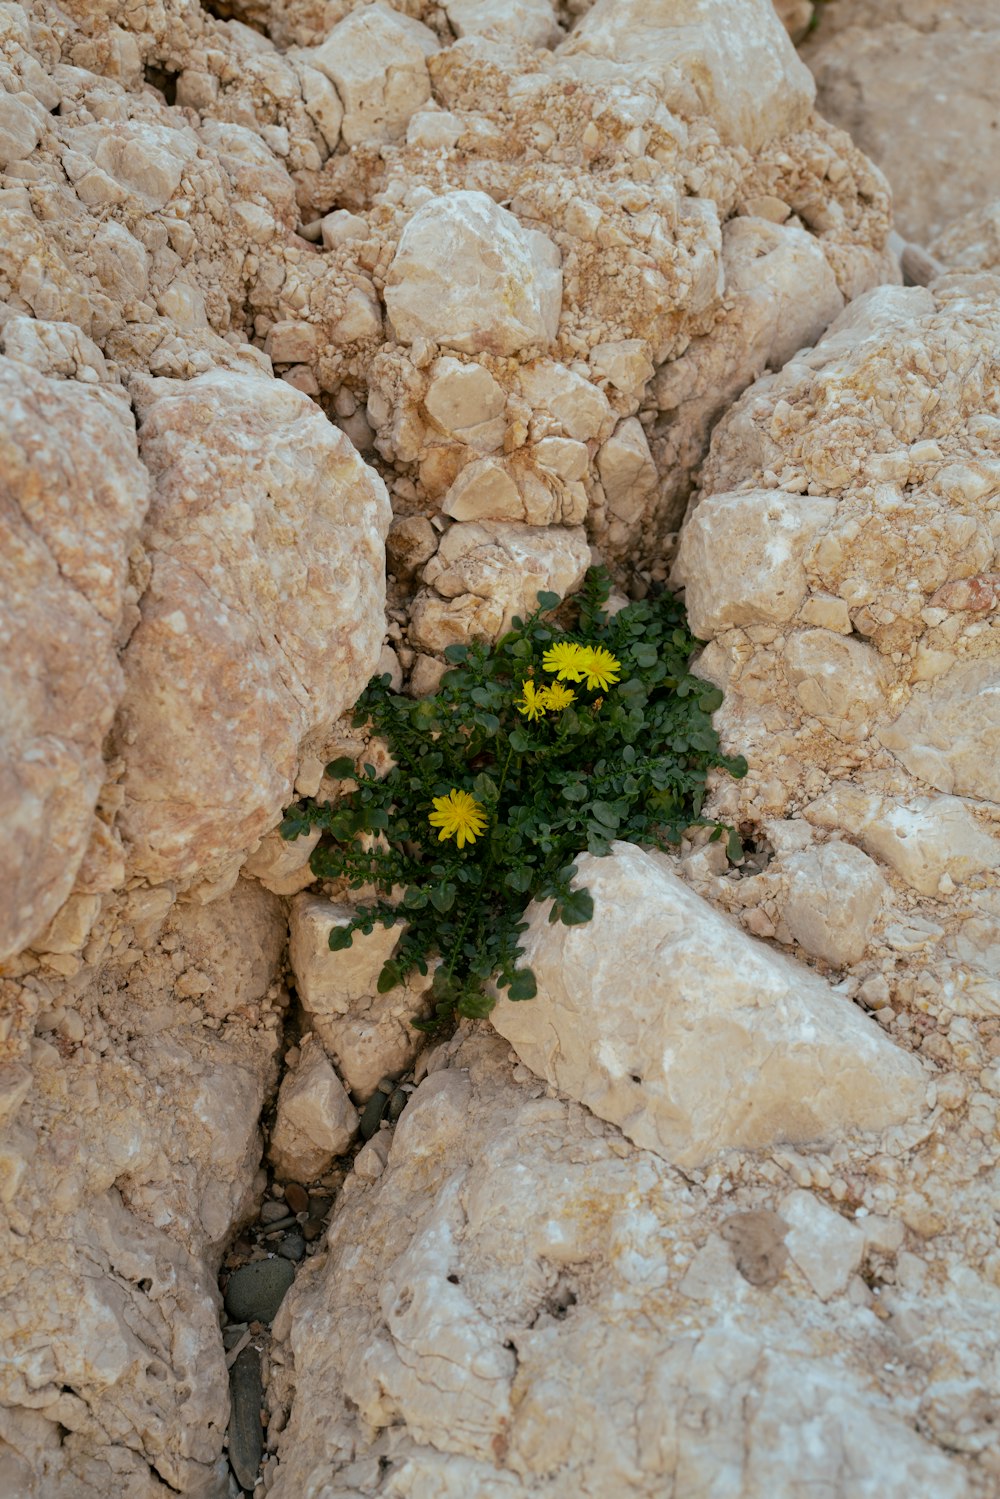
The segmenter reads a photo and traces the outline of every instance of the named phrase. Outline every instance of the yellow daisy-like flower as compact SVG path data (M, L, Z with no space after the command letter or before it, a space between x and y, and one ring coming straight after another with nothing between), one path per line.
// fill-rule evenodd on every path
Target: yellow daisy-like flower
M446 796L432 798L433 810L428 819L432 827L441 828L438 837L440 842L455 836L459 850L467 843L471 843L485 831L488 819L484 808L467 792L453 788Z
M560 680L577 682L582 681L585 674L585 662L589 649L577 643L564 641L552 646L543 654L543 666L545 670L557 675Z
M603 647L585 647L585 659L582 663L588 689L598 688L605 691L618 680L622 663L609 651Z
M568 706L575 700L576 694L568 687L559 682L557 682L542 690L542 696L548 709L555 711L560 711Z
M547 698L547 689L537 689L530 679L523 682L522 693L522 698L515 700L515 708L530 720L537 720L543 716L549 704Z

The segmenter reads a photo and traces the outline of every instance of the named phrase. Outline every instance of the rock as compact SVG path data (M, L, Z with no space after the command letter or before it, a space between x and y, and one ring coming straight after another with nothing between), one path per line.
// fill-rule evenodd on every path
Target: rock
M561 35L551 0L447 0L446 12L456 35L460 37L480 34L512 40L524 45L539 47L551 46Z
M295 1069L284 1078L278 1096L276 1117L269 1148L270 1157L278 1178L299 1177L310 1180L327 1170L335 1157L346 1153L358 1129L358 1114L351 1103L346 1090L319 1046L307 1041Z
M286 1235L279 1241L276 1251L278 1255L293 1263L298 1263L304 1258L306 1240L303 1232L294 1232Z
M774 0L775 9L782 23L788 32L793 42L797 44L803 40L809 31L814 15L814 0Z
M895 721L880 731L880 740L917 778L942 792L977 797L994 802L1000 801L1000 668L988 659L959 667L926 688L916 690L907 708Z
M966 0L945 10L924 0L915 6L895 0L889 6L869 0L840 0L831 12L823 7L819 25L802 52L817 81L819 112L849 133L887 175L892 185L898 226L905 237L925 244L952 221L1000 192L1000 165L980 148L995 118L994 76L1000 51L1000 20L988 0ZM894 87L885 88L887 66L891 66Z
M514 215L493 202L486 193L461 190L441 196L417 211L406 225L386 277L385 300L397 337L408 343L421 336L466 353L513 354L526 347L547 348L557 334L562 282L559 251L544 234L523 228Z
M789 1226L785 1241L789 1254L819 1297L825 1301L844 1291L860 1266L865 1246L865 1237L859 1229L807 1191L796 1191L789 1194L780 1205L781 1216Z
M423 580L433 588L419 592L410 612L409 640L417 647L432 652L442 652L447 645L475 636L496 640L509 629L516 614L524 618L536 608L538 591L552 591L563 597L579 586L591 558L583 528L548 527L544 529L516 523L485 521L453 525L442 537L436 556L424 567Z
M975 805L950 796L918 797L904 801L866 793L847 783L839 783L803 810L803 817L818 827L843 829L857 837L863 848L889 865L909 887L925 896L936 896L945 875L954 884L960 884L979 873L1000 867L1000 839L977 821Z
M890 890L875 861L849 843L830 843L789 856L783 866L790 879L790 890L780 912L795 942L807 952L840 969L860 961Z
M242 1266L231 1273L225 1294L225 1308L231 1319L238 1322L258 1321L270 1325L294 1279L294 1271L288 1259L279 1257L259 1260Z
M985 204L978 204L960 217L949 223L945 229L932 240L928 248L931 256L946 268L996 271L1000 266L1000 196Z
M804 557L817 536L832 520L837 506L831 500L788 494L778 490L746 490L707 496L696 508L683 532L674 567L674 579L685 586L685 602L692 631L700 638L708 638L732 626L792 621L809 592Z
M214 861L240 859L277 821L291 797L299 742L308 730L334 719L359 694L377 662L383 635L383 539L389 518L383 484L309 400L285 384L215 371L182 385L156 388L143 420L139 442L155 486L147 532L153 577L125 657L126 688L116 734L124 748L140 743L140 755L126 755L125 802L121 817L133 868L152 880L189 879ZM218 435L211 471L205 472L202 432L210 422Z
M814 717L836 737L845 741L866 737L884 704L888 675L876 651L867 644L824 629L806 629L791 634L785 643L783 667L787 679L805 713Z
M482 451L488 451L501 445L505 428L503 417L507 397L502 387L482 365L461 362L449 355L436 361L432 367L424 403L427 413L445 432Z
M643 427L636 418L629 418L618 426L614 433L601 448L597 456L597 465L609 511L619 519L627 523L641 515L657 483L657 475Z
M343 105L342 138L348 146L377 145L404 136L408 119L431 95L426 59L439 48L437 38L427 27L390 7L382 0L351 13L335 25L321 46L309 49L304 55L310 65L332 81Z
M629 1138L682 1167L699 1166L721 1150L834 1139L844 1130L879 1130L913 1116L921 1107L926 1085L920 1064L893 1046L815 974L734 929L727 919L682 883L667 857L619 843L610 858L580 857L578 881L595 898L593 921L573 929L549 924L547 905L531 907L521 949L538 982L538 998L527 1005L500 999L490 1019L533 1072L621 1128ZM737 1072L754 1077L751 1091L733 1091L725 1081Z
M296 1214L310 1210L310 1196L298 1182L286 1182L284 1186L284 1198L289 1210Z
M808 71L798 59L768 0L749 0L741 9L739 31L730 26L726 8L715 0L653 0L597 0L558 51L571 65L590 58L607 59L653 76L665 107L682 114L708 113L724 142L754 149L804 124L816 91Z
M123 690L117 648L135 598L128 595L128 562L148 501L148 481L137 455L134 423L121 387L84 385L72 380L50 379L13 360L0 357L0 458L6 491L5 544L0 560L0 635L21 645L6 657L0 676L0 741L0 819L8 852L0 914L0 959L18 952L44 929L71 892L93 832L97 802L107 772L102 750Z
M438 535L425 516L400 516L392 521L386 540L387 561L397 576L404 578L410 577L435 554L438 544Z
M377 977L399 938L398 930L377 925L369 936L355 933L351 948L332 953L327 942L332 928L348 922L354 909L316 896L300 895L292 900L289 957L301 1006L357 1103L367 1102L384 1075L398 1076L409 1068L423 1044L423 1036L410 1025L411 1018L426 1011L430 976L412 975L406 984L383 995L377 994Z
M259 1351L251 1345L243 1349L237 1356L230 1371L231 1411L229 1425L229 1460L238 1481L243 1489L252 1490L256 1482L263 1451L263 1433L261 1415L264 1400Z
M275 894L286 896L298 893L316 879L309 865L309 859L321 835L318 828L288 841L275 829L268 833L244 862L242 872L257 879L265 888Z
M747 1280L782 1246L787 1202L802 1256L826 1232L839 1280L855 1228L806 1192L818 1211L813 1225L793 1194L766 1181L750 1163L734 1164L731 1194L681 1175L576 1104L515 1081L506 1043L481 1028L446 1046L444 1062L421 1084L392 1137L384 1130L358 1157L391 1140L386 1162L377 1175L352 1174L345 1183L322 1263L288 1297L276 1330L295 1366L296 1399L279 1443L273 1499L323 1490L373 1494L388 1481L398 1494L501 1494L512 1499L573 1494L658 1496L729 1491L754 1499L820 1484L840 1499L868 1490L895 1499L926 1493L962 1499L972 1495L976 1463L917 1434L885 1357L886 1326L844 1292L823 1301L796 1265ZM922 1346L946 1358L957 1409L969 1413L992 1334L965 1295L903 1293L892 1321L918 1310ZM932 1403L936 1374L924 1363L907 1365L908 1401ZM691 1268L708 1255L695 1295ZM891 1200L898 1189L891 1179L878 1184ZM454 1422L455 1399L461 1398L464 1420Z

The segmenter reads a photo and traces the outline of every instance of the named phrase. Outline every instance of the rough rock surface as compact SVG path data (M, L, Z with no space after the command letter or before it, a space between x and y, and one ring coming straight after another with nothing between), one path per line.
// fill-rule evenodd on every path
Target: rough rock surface
M717 720L725 742L750 760L747 779L719 785L710 806L764 855L739 878L721 877L710 850L693 851L683 867L700 891L733 911L754 934L790 943L848 973L847 983L905 1028L919 1021L932 1055L948 1055L946 1035L953 1016L1000 1016L1000 937L997 671L997 497L1000 493L1000 327L995 276L969 273L943 276L929 288L884 288L854 301L818 345L752 387L717 428L698 500L682 534L675 572L686 586L692 625L709 642L698 668L727 689ZM804 850L820 851L855 841L880 867L888 885L866 923L864 950L844 951L838 896L817 897L806 941L796 889Z
M269 1155L279 1179L311 1180L329 1167L334 1157L345 1154L358 1128L358 1116L341 1081L318 1045L306 1043L295 1069L285 1076L278 1094L276 1120L270 1136Z
M983 1183L966 1177L953 1197L941 1157L964 1148L964 1128L955 1115L936 1115L937 1123L863 1150L841 1147L836 1163L781 1152L731 1161L718 1176L682 1175L574 1103L549 1096L522 1066L510 1068L505 1042L484 1030L440 1051L395 1132L385 1169L374 1183L350 1177L328 1238L328 1253L301 1277L277 1320L294 1363L295 1400L271 1494L280 1499L306 1494L559 1496L738 1494L747 1499L824 1489L834 1498L986 1495L996 1470L989 1316L999 1294L983 1268L982 1241L960 1248L950 1236L959 1194L985 1208ZM943 1192L934 1224L915 1205L923 1192ZM865 1179L872 1159L886 1169Z
M1000 110L995 83L1000 56L1000 14L991 0L956 0L945 6L934 0L837 0L821 7L818 27L803 47L803 55L816 77L820 112L850 134L885 172L893 189L896 224L905 237L925 243L962 215L1000 192L1000 161L992 145L1000 125Z
M538 996L531 1004L500 998L491 1020L532 1072L621 1128L627 1137L684 1168L701 1166L721 1150L834 1141L852 1129L882 1129L922 1113L927 1081L919 1062L887 1041L878 1027L817 976L743 933L679 879L676 860L618 842L609 858L580 857L576 882L591 892L596 910L591 922L570 928L548 922L548 904L530 907L521 949L538 982ZM842 937L844 893L830 880L822 895L834 908ZM793 871L790 927L799 915L800 869ZM865 900L863 874L853 869L849 900ZM851 850L859 860L878 872L864 854Z

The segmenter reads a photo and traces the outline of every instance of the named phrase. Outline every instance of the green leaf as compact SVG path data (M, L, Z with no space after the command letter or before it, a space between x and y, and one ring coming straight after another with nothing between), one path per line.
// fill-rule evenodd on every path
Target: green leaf
M430 893L430 902L438 912L443 914L448 912L454 905L456 894L456 888L453 884L447 883L433 888Z
M353 933L349 926L336 926L331 929L328 940L328 945L331 951L340 951L352 947Z
M377 992L381 994L388 993L401 982L401 974L399 964L391 959L386 961L381 970L377 983Z
M516 971L507 989L507 997L514 1002L526 1001L535 998L537 994L537 985L534 973L531 969L522 969Z
M499 789L495 781L486 772L480 772L474 779L472 786L472 791L475 798L482 802L488 802L496 800L499 794Z
M528 866L520 865L510 870L505 877L505 884L519 893L524 893L529 890L533 879L533 872Z
M469 647L465 644L451 644L446 647L444 651L445 659L453 663L461 663L467 660L469 652Z
M579 803L587 800L588 792L585 782L580 782L572 782L562 788L562 795L563 799L571 803Z
M585 888L571 892L561 900L559 912L559 918L563 924L569 926L588 923L592 918L594 911L593 899L589 891Z
M548 591L539 591L536 596L540 608L543 612L547 612L557 609L561 601L560 596L554 592Z
M348 756L341 756L329 763L325 769L326 775L333 779L353 778L355 774L355 763L353 758Z
M590 809L592 814L604 827L614 830L618 828L621 818L615 807L601 800L592 803Z
M528 752L533 748L533 742L529 736L523 731L519 729L514 729L509 736L509 743L511 747L516 753L521 754Z
M730 862L737 863L742 860L744 853L744 847L741 838L734 828L729 833L726 846L726 854Z

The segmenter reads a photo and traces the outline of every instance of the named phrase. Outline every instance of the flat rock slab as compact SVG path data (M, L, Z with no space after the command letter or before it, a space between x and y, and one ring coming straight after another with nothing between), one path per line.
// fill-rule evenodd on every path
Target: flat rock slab
M259 1321L265 1323L271 1322L294 1278L294 1268L286 1258L274 1258L253 1262L237 1269L230 1278L225 1295L225 1309L233 1320L239 1322Z
M263 1451L263 1431L260 1418L263 1396L260 1355L256 1349L249 1345L238 1355L230 1372L231 1413L229 1428L229 1460L238 1481L244 1490L253 1490Z
M500 1000L492 1015L494 1025L534 1072L621 1129L630 1139L683 1167L697 1167L721 1150L828 1140L849 1129L880 1130L911 1117L924 1105L926 1078L920 1062L888 1041L878 1027L813 971L749 936L679 879L668 857L618 842L610 858L581 857L577 883L590 889L596 909L591 923L569 928L548 922L548 903L530 908L524 960L535 972L539 994L530 1003Z

